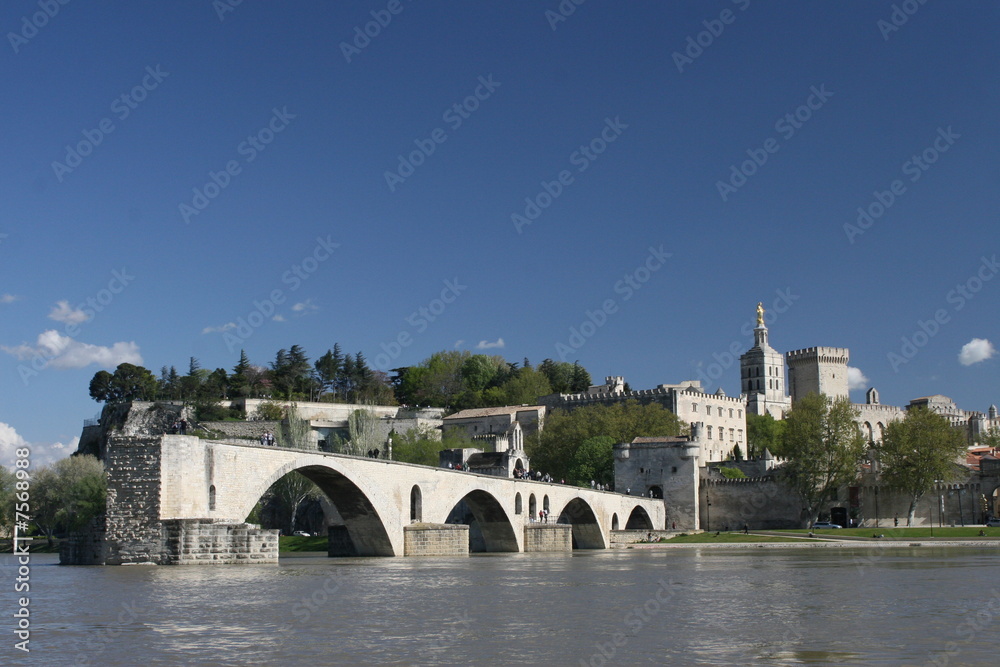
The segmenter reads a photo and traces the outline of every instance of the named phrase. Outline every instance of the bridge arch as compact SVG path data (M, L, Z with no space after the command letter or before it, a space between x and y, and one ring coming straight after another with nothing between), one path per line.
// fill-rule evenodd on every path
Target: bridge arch
M397 556L382 518L369 497L356 482L340 471L325 463L312 463L299 459L281 466L244 497L244 506L240 508L239 518L246 517L264 494L273 484L290 472L298 472L317 485L335 507L343 520L346 531L346 552L358 556Z
M602 549L607 548L604 533L594 512L590 505L580 497L571 500L564 508L558 518L558 523L572 525L572 545L574 549Z
M612 530L615 531L619 530L619 520L618 515L619 514L615 513L612 516Z
M626 529L649 530L653 530L653 524L648 514L644 508L640 506L636 506L631 512L626 523Z
M518 540L512 524L506 512L499 501L489 492L477 489L468 493L457 502L449 513L445 523L463 523L470 526L470 551L505 552L520 552Z

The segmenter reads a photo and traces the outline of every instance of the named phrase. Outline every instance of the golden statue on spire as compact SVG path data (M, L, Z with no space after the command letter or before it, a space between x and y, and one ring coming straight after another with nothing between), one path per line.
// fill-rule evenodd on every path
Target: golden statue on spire
M758 302L756 309L757 317L757 327L764 327L764 310L762 302Z

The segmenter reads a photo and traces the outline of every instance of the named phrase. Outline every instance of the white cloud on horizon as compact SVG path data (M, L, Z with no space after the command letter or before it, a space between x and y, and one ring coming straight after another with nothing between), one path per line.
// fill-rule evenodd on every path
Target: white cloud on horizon
M313 303L311 298L301 302L294 304L291 308L292 311L297 313L304 314L318 310L320 308Z
M72 308L67 300L59 300L49 313L48 318L66 324L79 324L88 320L89 316L81 309L76 309Z
M963 345L958 356L959 362L966 367L992 358L996 353L994 346L988 339L973 338L970 342Z
M220 333L236 328L237 325L233 322L227 322L226 324L218 326L212 326L206 327L202 330L202 334L216 333Z
M853 390L866 389L869 385L869 380L860 369L853 367L848 367L848 378L849 390Z
M286 320L286 319L283 315L279 314L277 314L272 317L272 321L281 322L287 321Z
M29 472L70 455L77 449L79 442L79 437L72 438L69 443L30 443L19 434L14 427L4 422L0 422L0 464L12 468L17 458L15 453L18 448L28 448L30 453L29 457L31 465Z
M113 368L122 363L142 364L143 360L135 341L114 343L111 347L101 346L80 342L68 336L64 336L55 330L47 330L39 335L34 346L25 344L14 347L0 346L3 351L21 360L32 360L40 356L48 361L48 366L58 369L69 369L82 368L92 364L97 364L105 368Z
M0 295L0 304L9 304L19 299L20 298L16 295L11 294L7 293L3 293L5 294Z
M481 350L498 348L502 349L506 346L502 337L496 340L495 342L491 342L486 340L482 340L476 345L476 349L480 349Z

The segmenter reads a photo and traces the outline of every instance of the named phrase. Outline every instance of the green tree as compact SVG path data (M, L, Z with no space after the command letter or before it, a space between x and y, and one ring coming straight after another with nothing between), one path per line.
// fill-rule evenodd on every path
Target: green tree
M1 465L0 466L0 535L9 535L13 527L14 519L15 500L13 496L17 479L13 471Z
M276 503L280 521L286 535L290 535L295 531L300 511L304 504L312 500L318 500L324 493L311 481L295 470L285 475L272 485L269 492Z
M351 412L348 416L349 441L345 445L346 449L343 453L361 456L372 450L382 450L384 444L379 434L379 419L374 411L366 409L359 409Z
M784 456L782 452L785 422L776 420L769 414L759 415L746 413L748 458L754 459L762 456L766 449L776 456Z
M921 406L909 409L903 420L887 423L882 441L877 447L882 469L882 480L886 485L903 493L909 498L907 526L912 524L917 504L926 493L932 490L938 481L947 482L955 480L963 469L957 464L966 450L966 442L963 433L951 425L948 419Z
M719 472L727 479L744 479L746 476L744 472L741 469L733 467L720 467Z
M121 363L112 375L105 371L98 371L90 382L90 396L98 401L111 402L115 401L150 400L155 398L158 386L155 376L146 368L127 363Z
M611 485L614 481L613 448L616 440L609 436L596 436L583 441L575 451L569 467L568 478L571 482L581 486L589 486L591 481L600 484Z
M832 401L825 395L810 394L798 400L787 417L782 450L789 462L783 467L787 481L799 496L803 504L803 518L811 523L816 520L823 505L831 499L838 490L856 479L859 465L866 451L865 440L855 420L859 413L845 396Z
M474 446L472 442L458 434L445 432L440 439L435 438L428 429L409 429L405 434L397 434L393 436L392 459L396 461L438 467L440 459L440 453L443 449L466 448Z
M250 396L250 380L249 376L252 366L246 353L245 350L241 349L240 358L236 366L232 370L232 374L229 378L229 385L230 393L233 398L244 397Z
M316 377L319 382L321 388L321 392L325 393L329 392L336 393L336 386L337 380L342 368L344 360L339 344L335 344L333 349L329 350L314 363Z
M610 436L616 443L629 442L637 436L674 436L679 434L684 425L675 415L658 403L640 404L636 401L630 400L609 405L596 404L581 407L571 411L555 410L547 415L542 430L526 438L526 446L534 469L547 472L557 478L570 477L570 470L576 451L585 440L600 436Z
M32 518L37 527L47 538L51 547L55 533L82 529L92 519L105 511L107 487L107 482L103 464L93 456L83 455L65 458L36 471L32 484Z
M553 392L546 376L537 370L529 366L518 369L514 375L498 389L499 402L487 404L491 406L537 404L538 398ZM484 392L484 400L488 396Z

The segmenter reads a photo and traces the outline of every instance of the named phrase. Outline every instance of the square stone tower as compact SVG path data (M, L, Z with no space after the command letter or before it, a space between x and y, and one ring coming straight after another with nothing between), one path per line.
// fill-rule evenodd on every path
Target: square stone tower
M792 405L801 398L812 392L825 394L833 400L842 397L849 397L848 371L849 353L848 348L812 347L788 352L786 356Z

